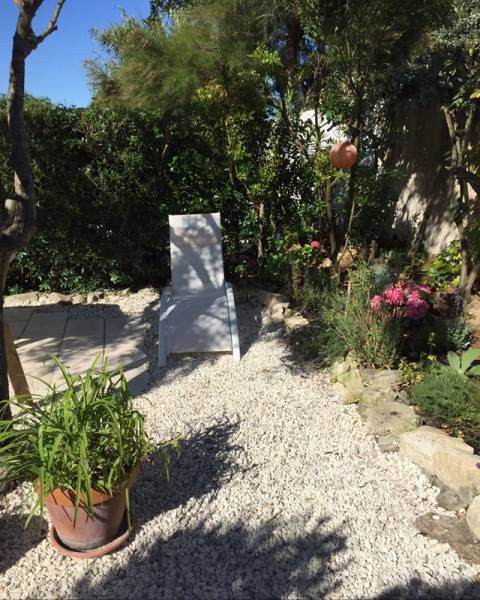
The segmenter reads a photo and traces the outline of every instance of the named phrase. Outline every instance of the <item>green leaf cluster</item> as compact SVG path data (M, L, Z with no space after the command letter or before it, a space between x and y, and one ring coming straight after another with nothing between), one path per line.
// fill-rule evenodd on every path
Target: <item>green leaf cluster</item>
M473 363L477 361L480 357L480 349L471 348L459 355L453 352L449 352L447 355L448 362L451 368L463 376L470 377L480 377L480 365L474 365Z
M480 390L478 386L455 369L445 366L434 366L425 376L422 382L414 386L411 393L413 402L442 421L454 426L463 428L477 434L480 430Z
M57 488L72 494L77 510L80 505L93 515L92 489L111 495L116 491L124 489L128 499L128 490L125 486L132 469L155 450L159 452L165 466L169 466L166 445L156 449L146 434L143 415L135 409L122 368L109 371L106 361L97 366L96 361L83 376L73 375L57 358L53 359L61 372L63 381L57 388L51 387L49 392L44 398L16 397L9 401L15 415L12 420L0 422L0 454L2 465L2 481L28 481L36 485L38 497L31 510L30 519L38 509L42 513L46 496Z
M460 242L456 241L450 244L448 248L437 256L428 268L426 272L426 280L429 285L440 290L444 290L450 285L456 287L460 284L461 260Z

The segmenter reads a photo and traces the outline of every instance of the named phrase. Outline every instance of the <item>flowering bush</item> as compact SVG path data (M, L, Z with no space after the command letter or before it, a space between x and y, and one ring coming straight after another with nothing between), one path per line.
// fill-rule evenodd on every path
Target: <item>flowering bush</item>
M296 243L289 247L286 251L292 261L300 268L311 268L315 266L319 258L322 258L322 246L320 242L316 240L314 240L309 243L304 244Z
M373 312L378 314L383 318L390 318L394 317L410 319L416 321L424 319L433 304L430 287L426 285L422 285L411 282L401 282L385 289L382 294L378 294L373 296L370 301L370 307Z

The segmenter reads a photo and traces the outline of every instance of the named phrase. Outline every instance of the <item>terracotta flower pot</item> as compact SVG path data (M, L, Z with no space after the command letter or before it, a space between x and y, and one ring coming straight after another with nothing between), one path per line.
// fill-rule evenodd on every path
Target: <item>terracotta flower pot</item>
M117 536L126 510L125 497L125 485L111 496L92 489L92 500L95 517L90 516L85 507L85 501L82 497L75 519L75 497L72 493L59 489L55 490L45 498L45 504L50 514L52 525L55 529L56 534L62 544L68 548L79 551L85 551L107 545ZM140 468L138 464L132 471L126 485L130 490L139 473Z

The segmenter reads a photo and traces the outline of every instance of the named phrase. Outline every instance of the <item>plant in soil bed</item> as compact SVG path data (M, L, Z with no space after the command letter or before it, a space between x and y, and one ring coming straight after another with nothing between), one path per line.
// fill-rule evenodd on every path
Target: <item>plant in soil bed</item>
M171 445L178 449L177 441L167 442L156 449L145 432L143 415L135 409L122 369L109 370L105 359L98 368L95 361L84 376L74 375L54 356L63 380L60 387L50 387L47 395L34 401L29 397L16 397L9 401L15 415L11 421L0 421L0 454L3 470L2 479L9 481L30 481L35 488L36 497L27 520L27 526L36 512L43 514L44 505L48 509L56 534L65 547L83 551L103 546L116 538L126 514L129 530L131 526L130 500L129 491L138 474L141 461L156 451L159 455L168 478Z

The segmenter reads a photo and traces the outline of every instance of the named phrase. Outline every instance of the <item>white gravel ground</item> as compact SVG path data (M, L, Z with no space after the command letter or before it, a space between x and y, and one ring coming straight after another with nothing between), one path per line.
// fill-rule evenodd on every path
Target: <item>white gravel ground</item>
M435 497L438 492L414 465L395 455L384 455L365 431L354 406L342 406L324 374L306 374L290 362L281 331L263 323L260 308L246 303L238 306L244 357L238 365L227 355L212 357L181 357L171 360L166 372L155 370L154 328L146 335L155 379L138 405L146 413L149 432L158 441L179 433L184 437L182 457L174 464L170 483L163 481L155 465L146 465L134 493L135 538L116 554L92 561L75 561L58 555L49 544L37 523L23 532L22 503L27 494L24 486L0 498L0 598L222 599L268 600L279 598L379 600L408 598L457 599L480 598L477 569L464 564L449 547L422 537L412 525L416 516L436 508ZM126 298L107 298L104 303L118 301L123 312L143 315L156 328L156 293L149 289Z

